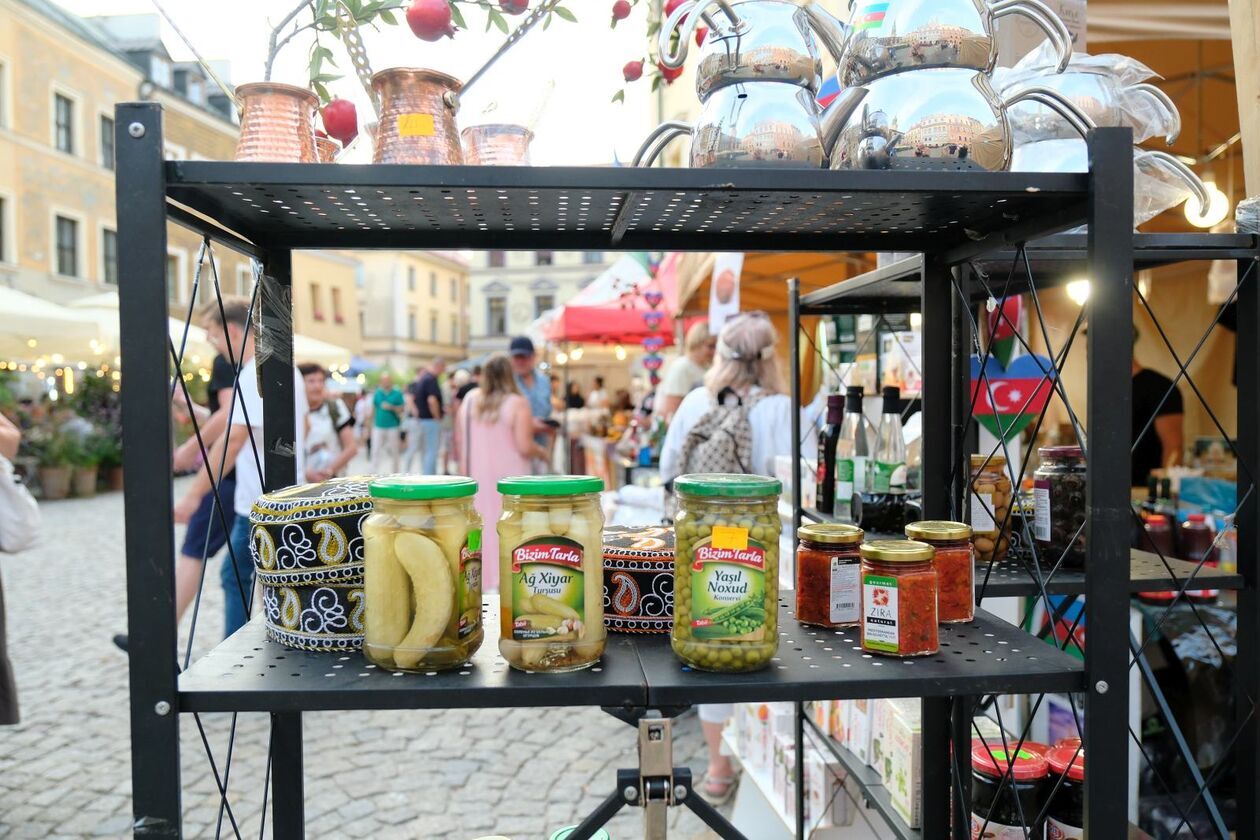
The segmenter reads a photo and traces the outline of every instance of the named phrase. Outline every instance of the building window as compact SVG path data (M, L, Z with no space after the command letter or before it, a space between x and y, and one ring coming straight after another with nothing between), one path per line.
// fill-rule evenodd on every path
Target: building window
M414 292L416 287L415 267L409 266L407 269L407 286L409 292Z
M112 171L115 167L114 130L115 126L114 119L108 116L100 115L100 165Z
M487 334L491 336L502 336L507 334L507 302L505 297L489 297L487 301Z
M495 268L503 268L506 264L506 252L499 250L488 251L488 267Z
M438 294L437 285L438 281L436 272L430 272L430 289L429 294L431 298L436 298Z
M430 335L429 340L434 343L439 342L438 329L438 316L435 314L431 314L430 319Z
M321 305L321 291L319 283L311 283L310 288L312 311L313 318L317 321L322 321L326 319Z
M456 345L462 344L461 337L459 331L459 320L457 315L452 314L450 320L450 343Z
M0 196L0 262L10 261L8 252L9 244L6 235L8 231L8 227L10 207L6 199Z
M554 295L547 294L536 295L534 299L534 317L537 318L549 310L553 309L555 305L555 300Z
M180 275L180 261L177 255L168 253L166 260L166 281L169 303L180 303L182 296L182 279Z
M359 310L358 314L359 330L360 337L366 336L367 333L366 328L366 314L364 310Z
M117 235L114 230L104 229L102 239L102 260L103 266L102 281L107 284L118 285L118 262Z
M458 302L459 298L458 289L458 282L457 278L453 277L450 280L450 300L453 302Z
M411 340L415 340L417 335L416 328L416 313L414 309L408 312L407 321L407 338Z
M74 103L72 99L57 92L54 96L54 109L55 145L57 149L68 154L74 154Z
M583 252L582 260L584 264L599 264L603 262L603 253L598 251L590 251L586 252Z
M237 294L251 295L252 287L253 274L251 265L237 265Z
M535 251L535 265L540 266L551 266L554 262L554 251Z
M76 220L57 215L55 222L56 254L56 263L57 273L66 276L79 276L78 259L78 228L79 224Z
M341 289L334 287L330 289L332 311L334 322L338 324L345 324L345 319L342 307Z

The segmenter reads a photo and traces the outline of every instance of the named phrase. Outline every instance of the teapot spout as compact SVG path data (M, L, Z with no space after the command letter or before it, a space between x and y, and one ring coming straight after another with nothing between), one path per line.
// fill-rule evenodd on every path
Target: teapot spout
M829 150L834 147L844 126L865 97L868 91L866 87L854 86L841 91L834 100L824 108L819 118L819 130L825 149Z
M845 48L849 31L848 26L826 10L815 0L806 4L803 9L819 42L825 47L835 61L839 61Z

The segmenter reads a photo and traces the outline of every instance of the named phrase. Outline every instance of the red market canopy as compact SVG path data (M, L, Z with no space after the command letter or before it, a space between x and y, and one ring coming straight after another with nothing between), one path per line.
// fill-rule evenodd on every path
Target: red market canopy
M637 344L653 336L663 339L662 347L674 344L674 314L678 306L678 279L677 264L681 255L669 253L658 268L655 276L645 275L629 286L623 286L614 297L602 295L608 299L599 301L600 292L589 287L573 299L574 303L561 308L543 330L544 337L551 342L622 344Z

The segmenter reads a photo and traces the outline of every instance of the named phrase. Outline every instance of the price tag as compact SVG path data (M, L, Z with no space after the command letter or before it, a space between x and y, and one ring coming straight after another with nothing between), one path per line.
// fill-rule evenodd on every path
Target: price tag
M400 136L433 136L436 132L434 116L430 114L414 113L400 114L397 119L398 132Z
M748 530L744 528L735 526L714 526L712 530L711 545L717 549L746 550L748 546Z

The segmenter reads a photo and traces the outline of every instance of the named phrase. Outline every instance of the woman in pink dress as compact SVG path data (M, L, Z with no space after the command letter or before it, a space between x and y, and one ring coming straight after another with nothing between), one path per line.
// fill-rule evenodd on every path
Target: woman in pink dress
M499 572L497 522L502 509L496 483L506 476L531 474L531 459L546 458L548 453L534 441L533 418L528 402L517 388L509 359L505 354L496 353L485 362L479 387L469 392L462 402L454 422L454 435L457 458L463 473L478 481L476 507L484 521L482 544L483 591L497 591Z

